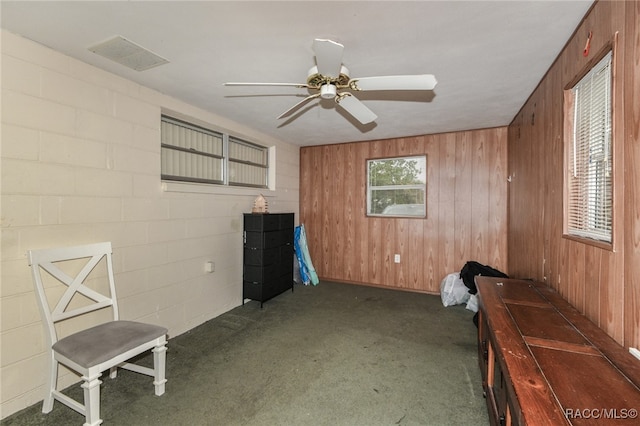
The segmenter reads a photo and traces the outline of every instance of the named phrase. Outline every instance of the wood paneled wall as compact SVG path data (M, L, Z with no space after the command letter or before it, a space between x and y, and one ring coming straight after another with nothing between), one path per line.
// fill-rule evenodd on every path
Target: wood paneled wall
M509 172L512 178L509 187L508 269L511 275L544 280L559 291L566 299L623 345L639 347L640 343L640 35L640 1L616 2L602 1L595 4L537 88L509 127ZM563 238L563 89L586 69L589 65L610 43L615 43L614 76L614 250L609 250ZM593 35L589 56L583 56L583 50L590 30Z
M506 242L507 216L507 127L365 142L305 147L300 151L300 222L305 225L312 261L321 279L397 288L419 292L440 293L440 281L449 273L459 271L467 260L474 260L491 265L506 272L507 260ZM366 216L366 159L427 154L427 218L383 218ZM401 263L394 263L394 254L400 254Z

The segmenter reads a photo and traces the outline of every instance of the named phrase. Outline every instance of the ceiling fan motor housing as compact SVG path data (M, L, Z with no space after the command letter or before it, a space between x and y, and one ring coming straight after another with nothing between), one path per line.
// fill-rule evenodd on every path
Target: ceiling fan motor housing
M341 66L340 73L337 77L328 76L320 74L316 65L309 70L307 80L307 84L309 88L316 89L320 89L323 85L328 84L333 84L340 88L347 88L350 80L349 74L349 70L345 66Z

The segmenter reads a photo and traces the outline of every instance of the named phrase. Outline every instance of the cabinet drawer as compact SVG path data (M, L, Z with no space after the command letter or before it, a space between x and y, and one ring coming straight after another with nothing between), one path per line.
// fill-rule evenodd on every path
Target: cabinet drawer
M281 234L280 239L282 245L286 245L291 246L292 251L293 250L294 238L293 230L289 229L287 230L280 230Z
M244 247L244 265L251 265L262 266L277 263L280 261L282 247L277 247L266 249L261 249L249 247Z
M243 298L246 298L261 301L261 302L268 299L274 295L275 291L275 287L273 283L256 283L245 281L243 281Z
M254 231L258 232L271 231L280 229L280 215L264 214L244 214L244 229L247 231Z
M259 249L264 248L271 248L280 246L282 243L282 231L273 231L261 233L259 232L251 232L247 231L245 234L245 247L250 248L255 248Z
M288 214L282 214L278 216L280 216L279 225L279 229L288 230L293 231L294 225L294 214L290 213Z
M279 285L277 281L273 281L264 283L256 283L245 281L243 281L243 297L263 302L281 293L283 291L279 289Z
M288 262L289 259L293 257L294 253L294 247L291 243L291 245L286 244L288 245L283 245L279 247L280 254L280 258L285 262Z
M245 281L257 283L263 283L268 281L272 281L278 278L280 270L280 266L277 264L273 264L264 266L245 265L244 267L243 276Z
M293 272L291 271L283 275L278 278L277 287L280 293L293 287Z
M278 276L286 275L287 274L291 274L293 271L294 258L292 253L290 251L288 255L283 255L280 262L278 264Z

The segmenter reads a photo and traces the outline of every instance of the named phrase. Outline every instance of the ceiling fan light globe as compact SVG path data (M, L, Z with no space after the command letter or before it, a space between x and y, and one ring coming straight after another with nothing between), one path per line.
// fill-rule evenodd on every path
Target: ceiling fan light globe
M337 93L337 89L335 85L331 84L326 84L321 86L320 90L320 94L322 99L331 99L335 98Z

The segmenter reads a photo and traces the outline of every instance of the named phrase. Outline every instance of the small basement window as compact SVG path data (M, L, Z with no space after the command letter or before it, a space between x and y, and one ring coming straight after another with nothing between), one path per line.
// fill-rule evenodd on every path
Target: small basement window
M267 188L268 168L268 149L264 147L229 136L228 149L228 185Z
M214 131L194 124L163 115L161 119L161 176L162 180L224 185L263 188L268 188L269 155L268 148L219 132Z
M426 155L420 156L374 159L367 161L367 216L376 216L426 217Z

